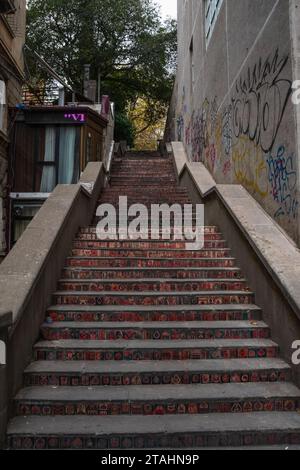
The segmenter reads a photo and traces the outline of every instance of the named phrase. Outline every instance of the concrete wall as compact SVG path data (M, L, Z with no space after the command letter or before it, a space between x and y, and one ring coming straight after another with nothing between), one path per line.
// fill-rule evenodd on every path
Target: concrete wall
M0 449L4 442L6 424L9 416L12 399L23 384L23 371L32 359L32 348L39 336L40 325L44 322L46 310L51 303L52 295L55 289L73 240L80 227L90 224L96 208L100 193L104 186L105 180L104 164L98 162L90 162L87 166L78 185L58 185L32 221L16 244L0 266L0 339L5 339L7 346L7 366L0 366ZM88 193L86 188L91 189Z
M245 277L250 288L255 294L255 303L262 309L263 319L271 329L271 338L280 345L280 356L290 364L293 374L294 381L300 386L300 366L291 363L293 342L299 339L300 335L300 252L296 245L285 234L275 221L271 218L267 214L248 192L241 185L217 184L203 164L187 162L187 158L181 143L172 143L175 169L180 186L187 188L191 199L194 204L198 203L205 204L205 224L218 226L227 241L233 256Z
M300 21L300 6L298 0L223 0L221 8L210 41L206 42L205 29L204 0L178 0L178 71L177 75L178 95L176 102L176 139L183 142L190 160L203 162L218 183L242 184L268 213L300 245L299 200L299 145L297 128L300 118L297 107L291 102L292 82L297 78L299 66L296 57L300 46L296 32Z

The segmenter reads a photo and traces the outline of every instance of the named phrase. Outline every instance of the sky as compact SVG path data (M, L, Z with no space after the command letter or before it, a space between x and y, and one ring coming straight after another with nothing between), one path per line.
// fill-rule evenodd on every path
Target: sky
M162 14L164 18L168 16L170 16L173 18L177 19L177 0L156 0L156 4L157 2L161 7Z

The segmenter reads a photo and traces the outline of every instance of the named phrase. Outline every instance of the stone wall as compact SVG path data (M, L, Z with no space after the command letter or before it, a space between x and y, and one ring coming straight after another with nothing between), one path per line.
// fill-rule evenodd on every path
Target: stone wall
M236 183L244 186L276 222L281 225L296 242L300 243L299 216L299 181L297 117L297 108L291 101L292 83L297 77L292 43L294 14L300 6L296 0L223 0L209 43L205 39L205 26L204 1L178 0L179 23L178 28L178 60L176 112L175 127L176 139L183 142L190 160L203 162L218 183Z

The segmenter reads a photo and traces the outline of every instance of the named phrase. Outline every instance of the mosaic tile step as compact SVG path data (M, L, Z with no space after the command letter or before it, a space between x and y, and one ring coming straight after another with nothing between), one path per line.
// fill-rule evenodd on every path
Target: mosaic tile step
M53 298L55 304L62 305L95 305L99 306L104 305L184 305L201 305L224 304L250 304L254 303L254 293L243 291L217 291L181 292L103 292L88 292L74 291L72 292L64 291L54 293Z
M174 227L171 222L170 229L166 229L160 225L155 231L154 234L151 230L150 222L148 227L142 233L142 229L138 229L139 239L148 241L155 237L159 241L169 240L171 242L175 241L180 240L186 241L187 243L191 243L190 237L183 232L182 226L177 224ZM114 241L120 239L114 228L112 229L106 229L105 233L107 233L103 239L104 241L109 238ZM187 227L188 234L190 234L192 228L194 234L196 229L196 223L191 226ZM92 221L94 227L96 228L100 220L99 218L94 218ZM123 224L121 227L117 221L116 226L118 232L120 228L124 232ZM126 233L126 239L129 239L127 232ZM100 237L100 242L102 239Z
M186 188L177 187L173 184L167 186L167 185L162 186L160 183L159 177L154 185L153 183L151 190L149 187L148 189L151 196L152 187L156 189L157 195L183 195L188 196L188 192ZM130 187L127 186L126 190L120 195L124 195L130 194L137 195L141 194L145 196L148 196L147 192L146 192L144 187L140 185L137 187ZM114 192L120 191L119 185L114 185L112 184L104 190L106 194Z
M85 362L79 361L38 361L31 363L25 371L24 378L25 386L84 386L159 385L163 386L170 384L176 385L189 384L212 384L276 382L286 382L291 380L291 369L285 362L277 358L263 358L257 359L226 359L226 371L224 367L224 360L215 359L211 360L151 361L131 361L127 362L109 361L89 361Z
M105 321L109 322L113 321L117 322L132 321L136 322L145 321L186 321L190 322L197 321L226 321L233 320L242 321L261 320L262 314L260 309L254 305L211 305L183 306L158 306L144 306L140 307L134 306L103 306L99 307L93 306L84 306L80 305L74 306L62 305L50 306L47 312L47 317L52 321Z
M158 178L153 168L148 168L144 169L141 167L135 166L133 170L132 165L124 165L117 169L113 170L110 174L109 181L110 185L104 189L108 189L108 187L117 187L119 182L128 182L128 187L131 188L131 183L133 184L138 183L138 185L145 183L149 183L154 185L158 185L159 181L162 183L161 189L180 190L185 189L180 187L176 187L176 179L174 175L174 172L171 166L165 165L162 166L161 176Z
M134 169L134 172L141 173L145 175L152 174L157 178L157 172L156 165L159 164L160 171L164 176L168 171L174 178L174 171L172 165L170 161L165 159L165 160L162 159L158 162L148 161L146 160L142 162L137 160L133 162L126 159L112 167L112 175L120 175L123 169L126 176L129 169Z
M267 412L263 413L217 413L194 415L144 416L142 420L137 416L66 416L46 417L34 416L13 418L8 429L8 447L16 449L39 449L54 448L77 449L83 448L90 449L136 449L171 448L176 449L201 447L259 445L277 445L282 443L296 445L300 445L300 414L295 412Z
M124 219L126 216L126 219L130 221L135 220L137 216L136 214L132 215L129 215L127 211L122 208L117 211L117 222L119 219L121 215ZM198 222L198 220L196 216L196 211L194 208L193 210L188 212L189 217L186 224L188 226L190 226L192 220L193 223ZM184 208L182 206L182 212L181 217L176 218L175 221L179 221L180 225L184 223L185 219L184 218L183 210ZM151 220L151 211L148 211L148 215L147 220L150 226ZM171 213L170 220L172 222L172 226L174 223L174 215L175 214ZM160 215L159 221L161 224L163 220L163 216L161 213ZM105 216L101 216L95 215L94 218L97 219L104 217Z
M116 386L72 387L68 386L56 387L42 386L24 388L18 394L14 402L15 415L35 416L46 416L97 415L101 416L110 415L160 415L222 413L245 413L271 411L289 412L298 410L300 403L300 390L291 383L231 383L227 384L211 384L171 385L157 386L153 385L131 386Z
M156 203L160 204L170 203L171 206L175 203L180 204L190 204L192 203L188 196L186 192L171 191L168 189L163 189L158 185L155 187L142 188L137 187L129 189L125 187L113 187L107 188L103 194L103 199L101 198L98 202L113 202L111 201L119 202L119 196L127 197L129 203L131 202L143 204L144 203Z
M186 203L191 204L192 202L187 192L185 191L167 188L164 189L158 186L150 188L142 188L137 187L131 188L118 187L115 185L111 185L106 187L101 195L100 201L102 202L103 199L109 199L115 196L117 201L119 200L119 195L123 196L127 196L128 200L132 199L136 202L143 201L152 203L151 202L155 201L159 204L167 203L165 202L170 200L171 204L178 203L182 201Z
M160 197L160 203L164 203L164 198L173 198L173 203L177 202L177 198L184 197L189 201L189 194L177 188L171 186L167 186L167 178L163 181L154 181L153 178L144 177L139 179L138 181L132 180L126 182L126 178L122 177L118 181L116 176L109 179L109 186L105 190L105 194L111 194L117 189L122 196L131 195L137 197L140 195L147 196L151 197L151 193L156 195ZM143 188L143 192L142 193L141 188Z
M230 255L231 250L227 248L223 248L205 249L197 251L177 250L143 250L113 249L79 248L72 248L72 256L87 257L110 257L123 258L121 257L130 258L147 258L154 259L169 258L173 259L208 258L224 258Z
M141 196L137 197L129 196L127 198L128 207L137 203L142 204L150 211L153 204L168 204L169 206L173 205L174 201L182 206L185 204L190 204L190 202L187 198L183 197L177 198L179 197L174 198L174 196L168 198L164 196L163 200L159 197L153 195L151 198L144 198ZM99 204L112 204L118 213L119 210L119 193L115 193L114 195L108 196L104 195L98 203Z
M66 266L100 267L123 267L121 268L131 267L139 268L146 267L172 267L176 268L203 267L234 267L236 263L235 258L215 258L183 259L159 259L137 258L107 258L75 257L68 257L66 261Z
M79 248L92 249L120 249L128 250L126 249L137 250L167 250L165 251L175 250L175 253L180 250L185 250L185 242L178 242L146 241L137 242L131 241L116 241L118 242L110 241L92 240L88 240L76 239L73 244L73 247L79 249ZM215 248L227 248L227 242L223 240L205 240L204 248L208 249Z
M159 176L155 171L154 164L152 169L149 167L144 169L141 165L138 169L135 164L125 166L125 169L129 170L130 169L134 169L134 171L128 174L128 170L126 173L122 174L121 169L117 168L111 173L111 177L110 182L114 177L114 179L124 181L127 176L128 181L139 181L140 178L144 179L148 179L155 182L162 181L166 180L166 185L172 188L174 188L176 181L175 175L173 170L171 166L166 164L162 165L162 167ZM171 176L171 180L167 179Z
M148 169L142 167L141 165L138 169L136 165L129 165L125 166L126 171L127 170L134 167L134 173L128 174L128 170L122 174L121 168L116 168L111 174L111 181L113 177L114 178L120 180L124 180L127 176L128 182L133 180L137 181L141 178L147 178L154 182L167 180L166 183L168 183L168 177L171 177L170 187L174 187L174 182L176 182L174 171L172 171L172 167L167 162L164 164L160 164L162 165L160 169L161 170L159 178L156 171L155 173L155 168L148 167Z
M210 234L217 235L222 237L222 235L217 226L205 226L204 228L203 226L204 233L209 235ZM81 227L79 231L81 233L88 233L86 234L92 233L96 233L96 227L94 226L91 226L87 227Z
M64 269L62 273L62 278L83 280L88 279L142 279L146 280L159 278L166 279L202 279L242 279L242 272L237 268L233 267L199 268L132 268L108 268L86 267L70 267Z
M163 179L161 180L159 175L155 172L155 165L150 166L143 168L139 165L135 163L134 164L130 163L130 164L121 165L115 168L112 168L108 181L109 184L105 187L105 191L111 188L119 188L119 181L122 182L128 178L129 183L127 186L128 191L136 187L135 181L139 182L144 179L155 186L159 186L159 182L163 181L160 187L161 190L165 190L178 191L182 192L187 191L187 188L176 184L176 176L171 166L161 163L162 167L160 173ZM138 184L138 189L140 189L142 185ZM170 182L167 178L171 178Z
M134 175L129 177L130 166L121 168L117 171L113 171L110 176L110 185L115 187L115 183L122 182L128 182L128 186L130 186L130 183L136 183L140 184L147 183L152 183L157 184L157 174L152 170L143 171L142 168L134 170ZM172 171L171 167L165 166L162 170L162 175L160 178L160 182L174 190L176 180ZM168 184L171 183L171 185Z
M134 175L130 174L130 167L126 167L121 169L116 172L111 172L109 180L109 185L106 189L118 187L129 189L138 188L143 185L148 189L148 187L159 187L159 183L161 183L160 189L167 191L173 191L180 190L180 188L176 188L176 180L174 176L174 172L171 171L170 167L165 167L159 180L153 170L144 172L140 169L134 170Z
M224 291L248 291L249 289L244 279L223 279L217 280L213 279L197 280L178 280L166 279L148 280L138 279L126 280L122 279L118 280L114 279L101 280L93 279L88 280L76 279L61 279L58 284L58 289L62 291L79 291L83 292L90 291L95 291L99 292L104 291L108 292L115 291L145 291L166 292L211 290Z
M129 247L135 247L142 244L147 245L154 247L154 248L158 246L164 248L168 247L171 248L176 248L179 246L185 248L185 241L181 242L176 240L170 241L165 241L161 239L159 240L151 240L150 236L148 240L132 241L133 242L125 241L107 241L99 240L95 231L92 232L79 232L75 241L76 244L76 240L81 241L94 241L99 244L107 246L107 244L111 244L115 245L120 243L125 244L127 243ZM210 242L222 242L223 238L221 234L216 233L212 234L204 234L204 242L208 244Z
M189 322L125 322L121 324L119 322L63 322L45 323L41 328L41 332L44 339L49 340L67 339L116 340L120 339L129 340L167 340L190 339L235 339L266 338L270 338L270 331L268 327L264 322L252 321L248 322L244 321L208 322L196 322Z
M119 340L105 341L95 340L71 340L39 341L34 347L34 356L35 360L78 360L82 361L89 360L101 361L112 360L120 361L143 360L161 360L218 359L251 358L261 357L262 358L270 358L278 356L278 345L269 339L244 339L240 340L230 339L216 339L212 340Z
M132 177L128 176L111 176L110 181L111 186L117 185L122 191L123 187L125 191L130 185L131 189L135 187L139 188L142 184L144 186L145 190L161 189L162 185L170 183L175 184L176 182L174 177L169 180L169 176L165 177L160 177L159 183L157 179L150 176L136 176ZM166 190L170 191L167 187Z
M123 167L128 168L133 168L143 172L147 173L151 171L157 176L157 166L159 163L159 169L164 168L168 168L172 171L174 176L174 171L173 171L170 159L162 158L158 158L154 161L153 159L149 158L142 160L144 161L138 160L133 160L126 157L126 159L123 159L119 162L115 163L112 168L112 171L118 173Z

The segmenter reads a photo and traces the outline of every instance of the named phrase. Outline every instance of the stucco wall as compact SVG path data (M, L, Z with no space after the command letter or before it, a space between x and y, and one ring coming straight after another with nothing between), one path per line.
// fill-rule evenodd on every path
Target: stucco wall
M294 14L299 2L295 0L224 0L209 43L205 40L204 0L178 0L179 23L178 28L178 72L177 76L178 92L175 123L177 140L183 141L190 160L204 162L218 183L238 183L243 185L263 207L288 233L295 241L300 242L298 213L299 209L299 179L297 125L297 108L291 101L292 81L298 78L293 56L292 37Z

